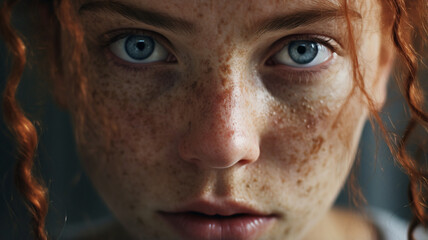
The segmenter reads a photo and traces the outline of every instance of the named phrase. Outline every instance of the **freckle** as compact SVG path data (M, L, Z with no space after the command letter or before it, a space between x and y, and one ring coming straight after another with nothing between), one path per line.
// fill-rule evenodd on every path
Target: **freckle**
M288 235L290 231L290 227L288 227L283 231L283 235Z
M227 82L227 78L223 77L221 77L221 82L223 87L225 87Z
M296 183L299 187L302 183L302 180L300 179L299 180L298 179Z
M141 225L145 225L144 222L141 217L137 217L137 222Z
M311 152L310 150L310 154L314 154L318 153L321 148L322 145L324 141L324 138L320 136L319 136L316 138L312 139L313 142Z
M127 171L123 171L122 174L122 175L127 176L128 176L128 172Z
M205 68L204 73L206 74L211 72L212 70L211 63L209 59L203 59L201 62L201 63Z
M307 163L308 162L308 158L305 158L301 161L302 165L303 165Z
M232 54L228 54L225 60L227 62L229 62L231 60Z
M312 168L310 167L309 166L306 170L305 168L304 177L308 177L311 172L312 172Z
M204 71L205 74L211 73L212 71L212 67L208 66L210 67L207 67Z
M231 72L232 72L229 64L223 64L220 66L220 70L223 75L231 74Z
M130 211L131 210L135 210L136 208L136 206L132 204L130 205L129 206Z

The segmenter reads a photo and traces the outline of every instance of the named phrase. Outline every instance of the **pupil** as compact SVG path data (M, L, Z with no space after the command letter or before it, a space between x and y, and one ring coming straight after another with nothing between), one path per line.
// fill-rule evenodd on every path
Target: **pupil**
M145 48L145 44L144 41L139 41L136 45L136 46L139 50L143 50Z
M304 46L300 46L297 48L297 52L300 54L304 54L306 51L306 47Z

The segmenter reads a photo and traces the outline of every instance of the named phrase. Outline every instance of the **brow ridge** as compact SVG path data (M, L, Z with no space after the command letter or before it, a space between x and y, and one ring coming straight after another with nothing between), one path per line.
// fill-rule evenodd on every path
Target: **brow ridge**
M148 24L157 27L166 29L175 32L183 33L187 34L191 34L195 32L195 26L191 23L183 19L176 17L170 16L167 14L138 7L129 6L119 2L113 1L94 1L82 5L79 9L79 14L80 14L86 11L104 11L115 12L129 19L134 20Z
M345 17L345 13L338 9L310 9L299 12L290 14L283 16L279 16L262 21L256 25L255 29L256 35L261 35L267 32L276 31L283 29L292 29L297 28L301 26L308 25L315 23L319 21L324 21L337 18ZM361 19L361 15L356 11L350 10L349 13L352 18L356 18Z
M157 27L166 29L174 32L183 33L188 35L192 34L197 30L194 24L188 21L178 17L174 17L167 14L139 7L138 8L115 1L94 1L82 5L79 10L79 14L85 11L106 11L115 12L129 19L138 21ZM288 30L315 23L319 21L323 21L345 17L345 13L339 8L328 8L324 9L310 9L299 12L273 17L260 21L250 28L250 32L254 33L259 36L265 33L284 29ZM361 19L361 15L357 12L351 9L349 11L351 18Z

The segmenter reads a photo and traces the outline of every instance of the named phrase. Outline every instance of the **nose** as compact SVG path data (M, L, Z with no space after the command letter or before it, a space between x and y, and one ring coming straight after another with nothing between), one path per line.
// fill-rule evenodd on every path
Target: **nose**
M208 86L201 92L206 92L200 98L201 104L193 114L189 123L186 132L182 138L179 145L179 151L180 157L184 160L195 164L201 168L211 168L220 169L227 168L237 165L243 165L251 163L255 161L259 158L260 151L259 146L259 138L254 120L255 117L252 110L253 105L249 99L251 98L250 94L245 92L240 85L231 83L227 88Z

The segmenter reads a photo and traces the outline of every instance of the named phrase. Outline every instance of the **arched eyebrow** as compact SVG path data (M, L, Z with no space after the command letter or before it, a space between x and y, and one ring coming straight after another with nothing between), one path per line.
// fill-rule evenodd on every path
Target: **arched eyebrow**
M85 11L105 11L117 13L127 18L141 22L150 25L168 30L174 32L190 35L196 33L196 26L189 21L178 17L171 16L167 14L142 8L138 8L115 1L93 1L95 2L84 3L79 9L79 14ZM285 29L293 29L302 26L312 24L319 21L324 21L344 17L345 13L339 8L333 8L329 9L309 9L284 15L271 17L257 22L253 26L248 29L250 34L254 34L261 35L265 33ZM355 11L350 9L348 14L353 18L361 19L361 14Z

